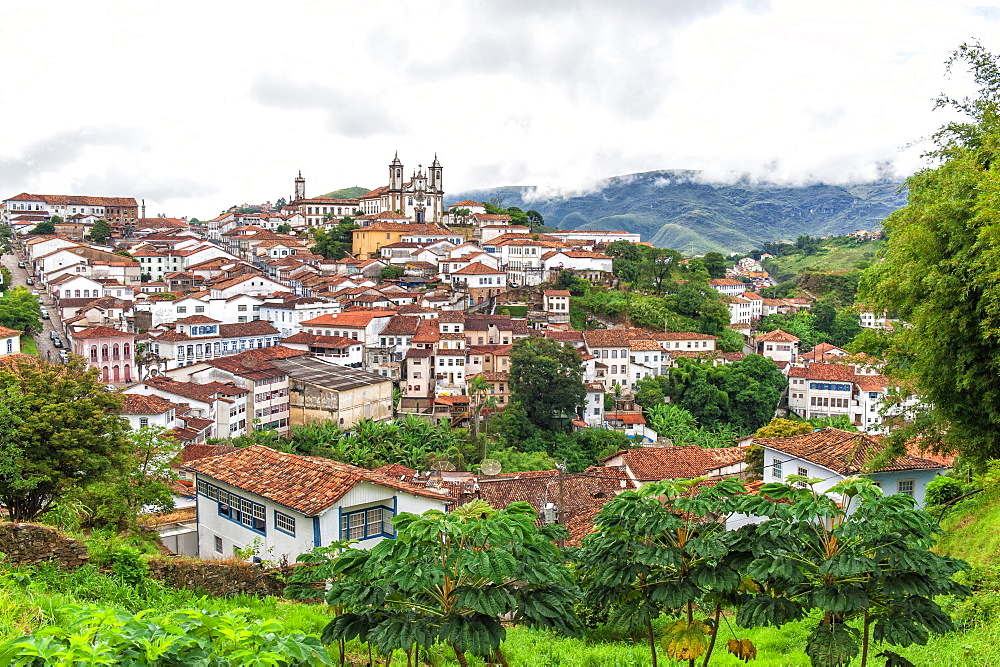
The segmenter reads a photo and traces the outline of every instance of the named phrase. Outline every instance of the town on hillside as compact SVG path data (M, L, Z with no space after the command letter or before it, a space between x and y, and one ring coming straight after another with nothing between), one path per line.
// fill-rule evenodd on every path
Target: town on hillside
M391 519L399 513L449 509L478 498L498 507L525 500L537 510L540 522L565 525L570 546L581 544L605 502L623 491L667 479L743 480L749 490L796 475L821 479L821 491L852 475L866 473L887 493L906 493L922 505L927 483L952 467L951 459L913 450L869 471L892 424L908 419L915 402L882 373L878 356L852 350L836 327L845 322L874 336L897 325L884 312L844 302L835 313L820 292L784 289L765 268L776 254L683 256L642 242L636 232L552 230L537 212L503 207L502 202L448 201L439 159L408 173L397 154L388 165L387 183L357 197L309 196L301 172L288 199L231 208L210 220L146 215L145 204L132 197L16 193L0 205L9 252L3 256L9 299L23 286L38 303L39 327L1 329L3 363L29 355L53 364L82 363L122 399L122 415L134 432L154 427L179 446L173 488L176 513L160 528L164 543L172 552L209 559L245 555L251 546L289 561L317 546L348 538L366 548L395 535ZM319 428L373 445L374 455L297 444ZM420 434L421 456L395 456L387 443L400 430ZM798 431L754 437L773 417L798 421ZM873 243L879 233L857 232L850 243ZM457 431L469 434L465 446L454 439ZM823 343L812 335L826 322Z

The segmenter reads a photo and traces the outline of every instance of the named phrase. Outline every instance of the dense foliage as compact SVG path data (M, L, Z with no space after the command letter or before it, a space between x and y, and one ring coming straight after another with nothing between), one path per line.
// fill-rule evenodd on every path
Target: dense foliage
M72 490L116 472L132 444L127 437L128 423L120 417L122 401L120 394L110 390L99 379L97 369L89 368L81 358L71 358L68 363L56 365L28 358L8 358L0 367L0 500L8 509L11 519L18 521L31 520L48 509L53 502Z
M735 363L716 366L690 359L679 359L676 367L670 368L668 394L672 402L690 412L702 427L729 426L741 434L749 434L768 423L773 415L787 380L771 360L752 354Z
M382 654L400 649L409 653L416 647L427 650L439 643L452 646L460 665L467 666L466 652L486 659L500 654L506 631L500 620L511 617L516 623L552 629L569 636L580 635L579 623L572 609L577 591L569 569L554 541L565 536L565 530L554 523L538 527L534 510L526 503L515 503L500 511L477 499L448 513L432 510L420 515L402 513L393 520L398 538L381 542L370 549L321 548L299 559L311 566L295 571L291 594L322 598L341 611L324 632L324 641L359 639L374 644ZM326 582L325 593L313 585L316 581Z
M41 307L37 298L24 286L16 286L5 293L0 299L0 326L17 330L29 335L42 331Z
M512 400L522 406L530 422L541 429L553 429L554 420L572 418L585 401L586 391L583 381L583 369L579 353L573 346L549 338L527 337L515 341L510 357L509 386Z
M315 243L311 248L311 252L322 255L325 259L340 259L351 254L353 245L353 230L358 227L350 216L344 216L339 222L328 227L317 227L310 231Z
M132 665L136 666L211 665L305 666L333 664L326 649L316 637L297 632L288 632L282 622L276 619L258 620L250 624L245 615L238 612L221 613L189 609L176 610L160 615L136 615L96 606L73 605L61 608L55 613L61 624L41 629L29 635L0 644L0 663L7 665Z
M884 222L890 238L881 260L867 270L863 283L863 299L880 308L894 311L909 325L895 335L897 346L889 350L900 373L904 372L935 408L923 424L925 437L946 442L978 462L1000 456L1000 285L1000 95L1000 66L997 58L978 44L964 45L952 55L949 66L968 65L979 89L976 97L958 100L942 96L936 106L954 109L965 116L965 121L946 124L935 136L936 148L932 154L940 166L920 171L908 180L909 203Z

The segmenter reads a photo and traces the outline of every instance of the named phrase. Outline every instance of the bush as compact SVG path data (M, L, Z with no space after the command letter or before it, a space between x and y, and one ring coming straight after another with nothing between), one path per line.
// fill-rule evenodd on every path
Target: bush
M146 577L148 573L148 566L137 548L124 547L107 553L107 558L113 575L125 583L137 587Z
M956 499L965 493L965 489L963 485L954 478L942 475L939 475L926 485L926 504L929 506L940 506Z

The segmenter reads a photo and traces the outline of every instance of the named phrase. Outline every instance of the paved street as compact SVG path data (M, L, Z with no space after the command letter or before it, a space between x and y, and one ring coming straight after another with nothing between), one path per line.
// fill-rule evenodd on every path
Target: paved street
M49 312L51 319L47 320L42 320L44 331L34 337L41 358L55 362L59 362L59 349L52 344L51 331L58 330L68 352L68 343L65 339L61 329L58 313L54 308L51 300L48 295L37 283L33 286L26 285L29 270L18 268L19 257L15 246L14 254L5 254L0 257L0 263L11 271L14 286L24 286L30 290L35 289L42 296L42 303Z

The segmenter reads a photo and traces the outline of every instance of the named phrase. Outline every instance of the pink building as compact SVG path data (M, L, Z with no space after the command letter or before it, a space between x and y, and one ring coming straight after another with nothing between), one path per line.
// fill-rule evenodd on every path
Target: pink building
M136 334L120 331L104 325L85 329L72 334L72 346L75 353L85 358L90 366L98 369L104 382L115 383L135 381L134 347Z

